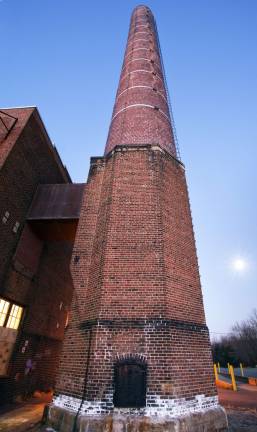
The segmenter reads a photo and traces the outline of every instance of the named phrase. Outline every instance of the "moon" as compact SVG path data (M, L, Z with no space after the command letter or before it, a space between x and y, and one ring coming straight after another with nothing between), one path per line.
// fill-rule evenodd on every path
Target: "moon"
M242 273L246 271L248 266L248 264L247 260L241 257L237 257L232 260L232 268L235 272L240 273Z

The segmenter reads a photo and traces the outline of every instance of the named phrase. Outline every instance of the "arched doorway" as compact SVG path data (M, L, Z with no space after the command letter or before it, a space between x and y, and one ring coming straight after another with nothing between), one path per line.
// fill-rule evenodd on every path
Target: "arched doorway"
M138 408L145 407L146 403L146 387L147 365L137 359L129 358L117 362L114 366L114 407L133 408Z

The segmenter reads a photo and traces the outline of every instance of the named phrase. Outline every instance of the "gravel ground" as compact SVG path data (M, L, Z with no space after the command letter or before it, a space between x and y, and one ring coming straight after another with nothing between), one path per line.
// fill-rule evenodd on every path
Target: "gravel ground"
M227 409L228 420L229 424L229 432L257 432L257 412L254 408L254 410L246 409L248 410L236 409L237 410L231 409Z

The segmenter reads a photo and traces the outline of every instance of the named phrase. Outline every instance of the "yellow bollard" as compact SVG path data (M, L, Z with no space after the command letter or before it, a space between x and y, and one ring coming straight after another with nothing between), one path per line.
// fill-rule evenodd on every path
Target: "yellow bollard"
M230 372L230 365L231 364L227 363L228 371L229 374Z
M215 363L214 363L213 367L214 365L214 370L215 380L218 380L218 376L217 367Z
M244 374L243 367L242 363L240 363L241 376L244 377Z
M232 384L233 391L237 391L237 387L234 373L234 369L232 365L230 365L230 372Z
M218 371L220 374L220 363L218 362L217 366L218 364Z

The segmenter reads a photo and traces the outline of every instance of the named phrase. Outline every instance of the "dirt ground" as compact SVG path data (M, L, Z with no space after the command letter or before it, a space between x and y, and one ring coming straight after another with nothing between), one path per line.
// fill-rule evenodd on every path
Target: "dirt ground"
M238 387L238 391L234 392L230 390L218 389L219 400L221 405L225 408L228 416L229 432L257 432L257 387L246 385L241 383Z

